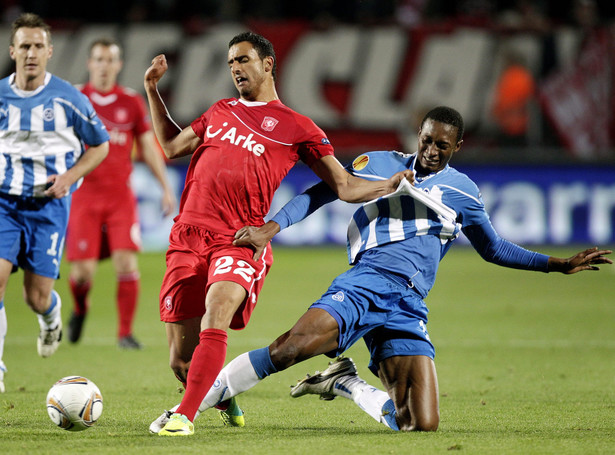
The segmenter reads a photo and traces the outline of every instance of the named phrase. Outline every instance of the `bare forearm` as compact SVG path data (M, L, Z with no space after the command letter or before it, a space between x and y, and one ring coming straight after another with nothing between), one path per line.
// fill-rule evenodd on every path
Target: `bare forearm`
M104 143L96 146L89 147L87 150L73 166L66 172L66 176L69 176L73 183L90 173L93 170L105 159L109 151L109 142Z
M332 156L325 156L312 165L312 169L336 194L341 200L351 203L366 202L391 193L395 191L400 182L404 178L408 178L411 183L414 181L413 172L409 170L399 172L387 179L375 180L368 180L354 176L345 170L336 158Z
M380 181L370 181L356 177L348 174L348 181L344 184L338 185L337 192L339 199L351 203L366 202L391 193L395 189L388 180Z
M153 128L157 138L167 157L173 158L172 140L180 134L182 130L180 126L172 119L158 90L156 84L145 84L145 85Z

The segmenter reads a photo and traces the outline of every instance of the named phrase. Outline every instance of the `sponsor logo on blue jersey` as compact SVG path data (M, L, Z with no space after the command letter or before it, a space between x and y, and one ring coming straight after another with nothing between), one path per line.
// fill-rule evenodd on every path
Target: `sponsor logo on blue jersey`
M340 302L344 301L344 294L342 291L338 291L337 293L332 296L332 299Z

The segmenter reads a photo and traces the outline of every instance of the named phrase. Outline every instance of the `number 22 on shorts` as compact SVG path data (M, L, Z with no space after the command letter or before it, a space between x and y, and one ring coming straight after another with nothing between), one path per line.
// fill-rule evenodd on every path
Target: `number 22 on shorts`
M236 263L232 257L228 256L221 256L215 263L215 270L213 275L225 274L231 272L235 274L239 275L247 281L245 282L251 283L252 279L255 269L246 262L242 260L238 260Z

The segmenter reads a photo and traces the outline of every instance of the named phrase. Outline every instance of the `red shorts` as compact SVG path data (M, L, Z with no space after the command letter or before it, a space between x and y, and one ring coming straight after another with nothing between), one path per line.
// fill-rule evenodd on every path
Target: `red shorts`
M236 247L232 245L233 237L214 233L198 227L181 223L175 223L170 234L170 243L166 258L167 267L160 293L160 310L161 320L165 322L175 322L205 315L205 298L208 287L215 282L230 281L241 285L247 292L247 297L237 310L230 324L230 329L239 330L245 328L250 318L266 276L273 262L273 257L270 244L257 262L253 260L253 250L246 247Z
M82 193L78 190L73 195L66 240L66 254L69 261L89 259L103 259L109 257L111 252L118 250L127 250L140 251L141 242L136 199L130 190L121 195L117 195Z

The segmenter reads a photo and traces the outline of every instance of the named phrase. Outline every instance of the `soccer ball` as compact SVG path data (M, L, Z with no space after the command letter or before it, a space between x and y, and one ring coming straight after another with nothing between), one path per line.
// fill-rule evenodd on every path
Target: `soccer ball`
M52 421L59 427L65 430L72 431L81 431L93 426L102 414L103 406L103 399L99 389L93 382L86 378L81 376L69 376L61 379L52 386L47 395L46 402L48 414Z

